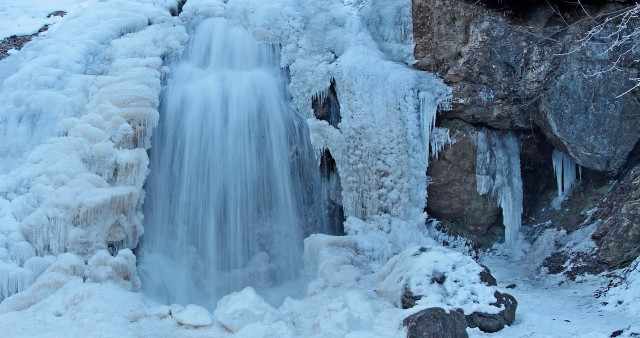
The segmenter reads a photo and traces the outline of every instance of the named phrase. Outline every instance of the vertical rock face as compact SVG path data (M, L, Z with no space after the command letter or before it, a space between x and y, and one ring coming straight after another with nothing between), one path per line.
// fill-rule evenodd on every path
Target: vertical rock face
M622 166L640 134L640 104L637 91L618 97L636 84L628 78L637 78L638 68L626 58L633 59L632 55L625 56L616 71L597 73L611 67L623 50L606 51L606 43L589 43L581 49L579 39L591 28L590 23L578 20L585 16L581 10L563 13L562 19L548 6L537 7L517 21L462 0L414 0L413 15L414 19L415 53L418 68L439 73L453 89L453 109L442 116L447 119L456 118L471 123L481 123L500 129L540 129L556 148L570 155L579 165L595 170L615 174ZM621 4L610 4L597 9L589 9L594 16L620 8ZM612 26L606 28L604 32L611 32ZM572 24L568 28L564 20Z
M442 126L450 130L451 138L455 140L454 144L444 149L437 158L430 163L427 174L431 177L432 181L428 189L428 195L427 212L436 218L462 222L467 230L472 234L483 235L496 220L500 212L495 196L491 194L481 195L477 193L476 175L477 141L477 130L472 126L459 120L444 121Z
M609 268L619 268L629 265L640 253L640 165L637 165L627 173L615 187L609 196L600 203L596 217L604 220L592 236L598 246L596 257L597 261Z

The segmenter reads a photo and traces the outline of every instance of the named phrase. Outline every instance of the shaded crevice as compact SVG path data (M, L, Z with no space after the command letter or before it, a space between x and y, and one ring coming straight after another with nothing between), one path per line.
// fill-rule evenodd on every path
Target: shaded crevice
M322 181L322 192L327 205L327 218L329 233L335 235L344 235L344 224L345 218L344 209L342 203L342 189L339 175L337 170L336 163L328 149L325 149L322 154L319 167Z
M335 87L335 80L331 79L331 84L325 95L318 97L314 97L312 100L312 109L314 110L314 114L317 119L326 121L332 126L338 129L340 128L338 126L341 121L340 105Z
M182 0L177 2L177 7L173 7L169 9L171 15L174 16L179 16L182 12L184 4L185 6L186 0Z

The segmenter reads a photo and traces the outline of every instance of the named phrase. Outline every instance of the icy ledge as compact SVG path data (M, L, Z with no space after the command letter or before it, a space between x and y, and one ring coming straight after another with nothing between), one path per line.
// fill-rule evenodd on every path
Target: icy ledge
M180 54L186 34L166 8L150 4L130 1L117 4L102 2L93 3L85 10L66 17L44 37L29 43L23 51L11 58L19 60L17 70L2 82L0 89L0 271L0 300L26 289L43 273L51 277L40 277L41 284L56 276L55 266L62 266L60 255L66 252L78 261L108 260L103 256L108 248L114 256L118 249L134 248L143 232L141 206L148 165L146 150L150 145L150 134L158 120L157 106L163 67L163 56ZM128 262L115 270L113 279L129 280L128 289L135 290L138 286L135 268L135 258L129 249L120 253ZM40 287L33 286L21 299L44 296ZM16 301L4 301L2 305L2 312L20 308ZM13 59L11 63L0 63L0 68L17 62ZM87 279L91 277L82 273L73 273Z

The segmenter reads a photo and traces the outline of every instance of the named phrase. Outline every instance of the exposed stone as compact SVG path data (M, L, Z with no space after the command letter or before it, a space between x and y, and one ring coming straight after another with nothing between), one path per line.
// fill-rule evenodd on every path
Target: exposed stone
M489 268L484 265L480 265L483 269L483 271L479 273L480 279L480 281L484 283L489 286L497 286L497 282L495 278L492 275Z
M464 316L469 327L474 328L478 327L482 331L490 333L496 332L504 328L505 325L510 325L515 319L515 315L517 307L517 301L513 296L496 291L494 296L497 300L495 303L489 304L496 307L500 307L504 306L503 310L496 314L490 314L477 312Z
M624 268L640 255L640 165L638 165L625 175L614 187L609 195L598 205L598 211L594 217L603 220L592 236L598 247L596 258L598 262L611 269Z
M405 286L404 291L401 297L401 304L403 309L408 309L413 307L416 305L417 301L421 299L423 297L420 295L414 295L409 288Z
M478 195L476 182L477 132L474 127L459 120L452 120L443 122L442 127L448 128L452 139L455 139L455 143L441 152L437 159L432 159L427 172L433 183L429 184L428 195L427 212L434 217L451 221L461 221L466 229L473 234L483 235L496 220L500 212L495 198L492 194Z
M527 15L513 21L494 11L489 11L476 3L459 0L415 0L413 6L415 53L418 68L439 73L453 89L453 109L441 115L446 119L460 119L470 123L482 123L500 129L540 129L556 148L568 154L579 164L585 167L614 174L622 167L627 156L640 136L640 103L635 90L625 96L617 97L636 84L628 79L637 77L638 70L634 63L624 59L618 65L618 70L591 76L587 75L609 68L621 51L605 52L602 43L592 44L580 49L579 40L592 25L591 21L581 19L585 17L584 11L575 11L559 17L550 6L528 4ZM622 4L610 4L591 9L593 16L621 8ZM568 28L564 20L573 23ZM630 60L638 55L627 55Z
M410 316L404 319L403 325L408 328L407 338L456 338L469 337L466 331L467 323L464 314L460 311L451 310L448 314L443 308L428 308Z

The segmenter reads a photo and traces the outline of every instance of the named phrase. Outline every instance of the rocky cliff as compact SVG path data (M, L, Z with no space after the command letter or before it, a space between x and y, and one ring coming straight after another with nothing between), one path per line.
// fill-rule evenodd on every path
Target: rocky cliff
M438 115L437 125L448 128L455 142L430 164L428 174L433 182L429 189L428 213L460 231L455 232L480 242L491 241L501 222L495 196L478 194L476 174L477 131L486 129L517 132L521 146L521 171L524 189L525 219L535 218L524 231L531 233L531 225L547 219L569 231L601 220L593 236L597 244L597 265L604 268L618 268L630 263L640 252L637 196L640 192L636 163L630 155L640 136L640 92L635 87L638 75L637 50L627 46L637 42L634 36L627 44L614 45L613 38L640 28L640 23L633 21L620 30L620 14L630 7L624 2L594 1L579 3L564 1L501 1L413 0L413 9L416 68L438 73L453 90L453 109ZM551 158L554 149L567 155L582 170L574 175L587 174L592 186L573 190L573 194L591 194L580 197L569 197L583 202L571 204L567 202L560 211L548 211L556 186ZM602 29L598 34L585 38L598 23ZM586 210L597 210L592 217L585 217Z

